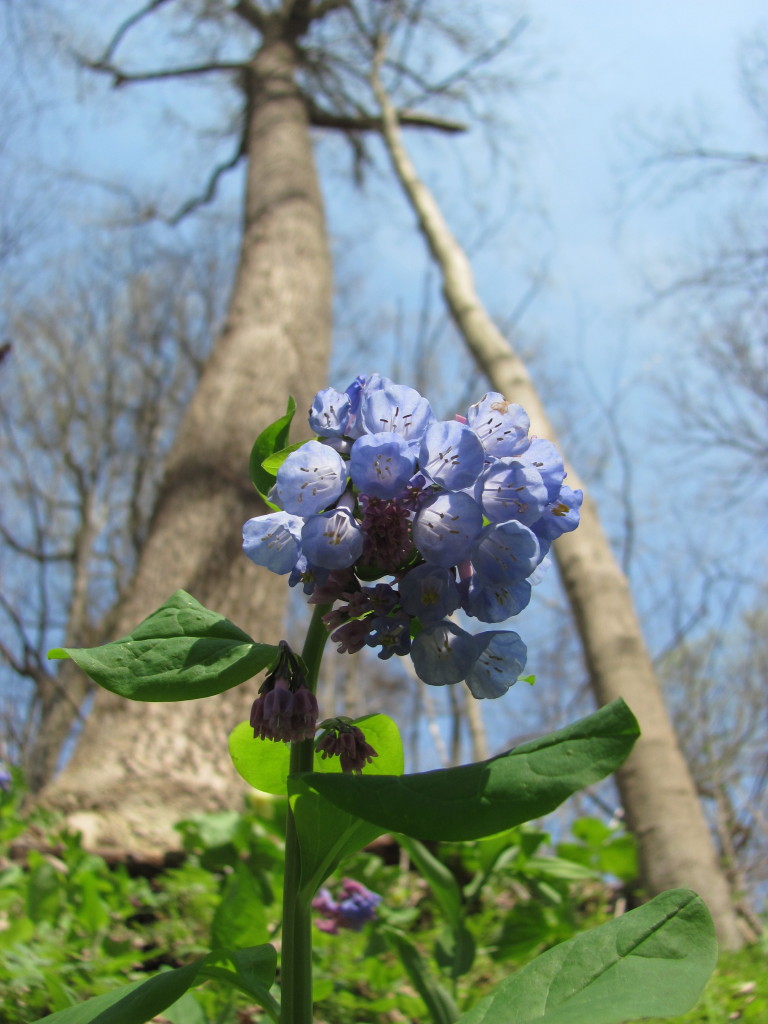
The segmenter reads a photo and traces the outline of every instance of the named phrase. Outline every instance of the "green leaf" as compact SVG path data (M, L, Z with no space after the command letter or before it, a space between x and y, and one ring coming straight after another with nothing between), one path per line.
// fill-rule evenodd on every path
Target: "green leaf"
M222 897L214 915L211 931L211 944L216 948L240 948L257 945L266 941L269 936L269 932L261 888L246 864L241 861L236 865L234 873L228 877Z
M276 951L270 944L249 949L233 951L217 950L183 967L161 973L150 978L103 994L40 1019L47 1024L144 1024L173 1004L190 988L211 977L229 982L259 1000L275 1019L275 1003L268 991L274 981L276 966Z
M461 925L456 928L446 926L436 940L434 953L436 962L455 980L470 970L474 962L476 953L476 944L472 934L465 926Z
M288 441L290 426L296 410L296 405L293 398L289 397L286 414L279 418L271 424L257 437L250 454L249 465L250 478L263 500L272 508L276 507L268 499L268 493L275 481L275 476L264 468L263 463L270 456L286 447Z
M303 899L311 899L319 887L344 860L377 838L384 830L351 813L332 805L298 778L290 777L287 783L296 824L301 856L301 890ZM389 775L402 773L404 765L402 742L397 724L389 716L376 714L354 720L378 755L364 770L366 776L378 772ZM341 770L339 758L322 759L316 753L315 765L321 773L339 774Z
M462 924L461 901L461 893L456 879L447 866L431 854L429 850L418 841L399 834L397 841L407 853L421 875L428 883L438 904L451 928L458 929Z
M689 890L677 889L661 894L645 906L550 949L499 985L495 991L460 1018L458 1024L618 1024L647 1017L680 1015L694 1006L717 961L717 947L711 917L701 898Z
M276 478L277 472L289 455L303 446L307 441L302 440L273 453L263 461L262 466L267 473Z
M523 745L489 761L453 768L402 776L353 776L305 773L304 782L336 806L386 830L424 840L458 841L482 838L549 813L574 792L610 774L623 762L640 732L636 720L622 700L617 700L578 722L538 740Z
M256 789L273 795L282 796L287 794L286 782L289 770L290 754L289 745L268 740L254 739L253 730L248 722L242 722L230 733L229 748L234 766L243 779ZM379 755L365 768L364 775L401 775L404 767L403 749L397 724L389 716L377 714L361 717L354 722L364 731L366 739ZM314 772L341 774L340 758L322 758L321 753L314 753Z
M163 1011L163 1018L167 1020L172 1024L209 1024L209 1020L201 1006L190 992L186 992L173 1004Z
M391 928L382 929L388 941L395 949L414 986L425 1003L434 1024L453 1024L459 1018L459 1012L449 993L435 980L426 967L418 950L403 934Z
M225 617L206 608L183 590L179 590L126 637L102 646L88 649L58 648L49 651L48 658L70 658L100 686L117 694L134 700L154 702L197 699L222 692L244 682L272 664L279 650L275 646L257 643Z
M309 902L323 883L344 860L370 843L383 833L382 829L334 806L308 787L298 777L290 777L288 781L292 812L295 821L300 851L301 877L299 899Z

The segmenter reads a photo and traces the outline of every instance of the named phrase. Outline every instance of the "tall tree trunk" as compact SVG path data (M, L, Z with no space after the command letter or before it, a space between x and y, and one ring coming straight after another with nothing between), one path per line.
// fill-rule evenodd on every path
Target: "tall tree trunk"
M718 863L715 850L688 767L682 756L637 618L629 588L602 529L595 504L586 493L579 529L555 542L553 548L583 646L593 691L599 705L623 696L639 720L642 736L618 774L618 782L629 825L638 842L642 881L650 896L676 885L690 887L699 893L711 909L722 944L737 949L743 942L727 881ZM535 434L556 441L555 432L524 364L492 321L477 294L469 261L448 227L433 196L419 178L404 147L393 107L374 75L374 84L383 115L383 135L395 173L418 219L419 227L442 274L444 295L455 322L475 360L495 390L525 407ZM568 465L569 485L577 489L581 483Z
M275 643L280 638L286 600L286 581L254 567L241 553L241 527L246 518L264 511L248 479L248 455L257 432L284 412L288 393L295 396L301 414L327 375L331 314L331 267L325 222L305 108L295 82L296 52L291 39L267 37L249 65L250 110L247 178L240 259L226 323L187 410L173 448L136 576L118 611L115 635L125 634L181 586L261 640ZM132 703L100 690L69 765L44 792L44 801L64 809L92 846L143 855L179 845L171 826L181 817L215 807L239 805L242 791L227 754L227 732L248 714L255 690L242 686L212 699L168 705Z

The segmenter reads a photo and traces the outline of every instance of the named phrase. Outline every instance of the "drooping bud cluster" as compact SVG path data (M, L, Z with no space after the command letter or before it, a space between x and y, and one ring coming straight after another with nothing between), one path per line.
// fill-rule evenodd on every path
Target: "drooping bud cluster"
M316 697L307 687L303 665L285 641L280 641L277 661L260 687L259 694L251 709L250 724L254 731L254 738L288 742L297 742L314 737L319 713Z
M338 900L334 900L328 888L322 888L312 902L312 908L321 913L321 919L314 921L319 930L331 934L338 934L340 929L360 931L364 925L375 917L377 908L383 898L355 880L344 878L342 882L342 889Z
M361 729L343 717L324 721L321 726L325 731L315 744L315 749L322 754L322 760L338 755L343 773L361 773L366 764L379 755L368 743Z
M475 698L499 697L523 671L527 651L517 633L495 629L472 635L449 619L458 609L484 623L497 624L526 608L534 574L546 557L553 540L578 526L582 494L564 484L565 468L553 443L530 436L526 412L491 392L453 421L437 421L427 400L416 391L377 375L357 378L343 393L328 388L315 395L308 421L318 437L290 453L280 466L270 498L281 510L246 522L243 533L245 553L255 562L289 578L290 585L301 584L313 603L337 603L325 620L340 651L356 652L366 645L379 649L379 657L410 655L420 679L436 686L465 681Z

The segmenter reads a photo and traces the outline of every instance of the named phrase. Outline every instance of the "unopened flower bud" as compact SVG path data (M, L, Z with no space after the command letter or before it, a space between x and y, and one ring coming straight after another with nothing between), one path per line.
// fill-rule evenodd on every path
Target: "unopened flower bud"
M326 730L316 744L316 750L322 753L322 759L338 755L343 773L361 773L366 764L371 763L373 758L379 755L367 742L361 729L345 719L339 718L322 723Z
M250 720L256 738L287 742L297 742L314 737L319 712L316 698L306 685L303 665L285 642L281 641L277 662L260 689L260 694L252 706Z

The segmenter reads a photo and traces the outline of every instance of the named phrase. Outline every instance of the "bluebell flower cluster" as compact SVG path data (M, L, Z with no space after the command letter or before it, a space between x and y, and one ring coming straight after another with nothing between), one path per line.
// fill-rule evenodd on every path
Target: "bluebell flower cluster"
M312 602L333 604L325 620L340 651L356 652L367 646L379 649L379 658L410 655L419 678L432 685L450 685L464 681L475 698L499 698L519 676L526 662L526 646L515 632L497 629L471 634L449 618L458 609L484 623L499 624L528 606L533 578L555 539L578 526L582 494L567 487L562 457L551 442L530 436L528 415L493 391L452 421L436 420L428 401L415 390L375 374L357 378L343 393L330 388L317 392L308 419L316 437L285 457L269 497L278 511L247 521L243 533L245 552L254 562L288 578L292 586L301 585Z

